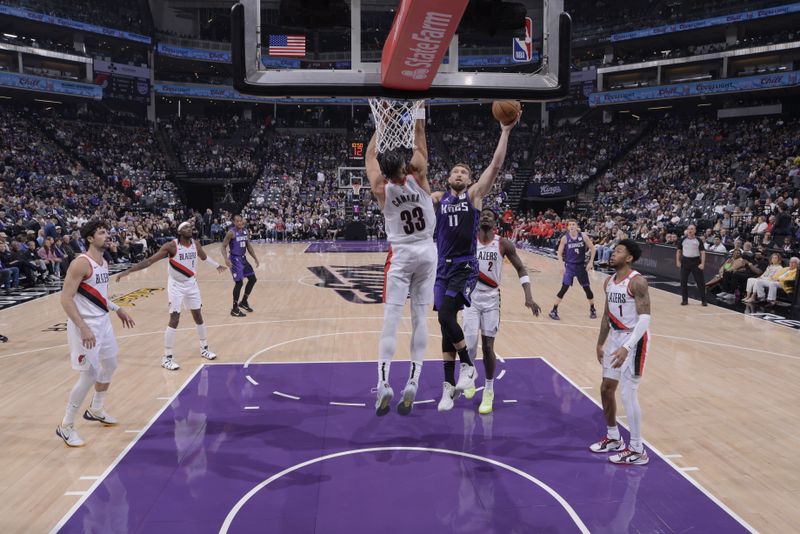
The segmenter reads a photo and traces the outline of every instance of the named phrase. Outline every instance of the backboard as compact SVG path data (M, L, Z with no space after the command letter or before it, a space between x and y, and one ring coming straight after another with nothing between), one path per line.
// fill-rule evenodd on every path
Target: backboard
M475 0L333 0L329 3L342 6L323 26L302 11L308 0L241 0L232 8L232 51L234 86L243 94L277 97L316 97L475 100L514 99L524 101L551 101L565 97L569 89L571 19L563 10L564 0L524 0L525 13L500 29L481 29L479 19L476 24ZM402 37L410 36L425 41L425 28L449 20L451 33L430 31L427 35L446 36L441 43L424 42L415 48L418 58L434 47L444 58L434 59L427 84L416 86L418 70ZM402 74L400 83L390 82L388 74L397 65ZM444 19L444 6L453 7L453 17ZM316 6L328 2L313 2Z

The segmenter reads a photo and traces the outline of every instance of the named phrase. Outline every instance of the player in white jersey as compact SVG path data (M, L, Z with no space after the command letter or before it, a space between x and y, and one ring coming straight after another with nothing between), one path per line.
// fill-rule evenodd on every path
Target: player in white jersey
M650 300L647 280L630 266L642 255L639 245L632 240L626 239L619 242L612 253L608 264L616 271L605 283L606 305L597 346L597 357L603 368L603 378L601 386L601 397L607 428L606 436L589 447L594 453L618 452L608 458L611 463L629 465L645 465L650 461L644 448L641 433L641 411L638 399L638 389L649 349ZM630 442L627 448L616 424L616 388L620 382L622 400L630 429Z
M483 395L478 412L484 415L491 413L494 400L494 371L497 358L494 352L494 339L500 326L500 283L503 273L503 259L507 258L517 271L522 290L525 295L525 306L531 309L535 318L542 310L533 299L528 271L517 253L517 249L512 242L505 238L494 234L497 227L497 214L490 208L482 208L479 225L477 253L479 268L478 281L472 294L472 306L464 309L464 334L470 359L476 361L478 350L478 334L481 334L481 345L483 349L483 368L486 373L486 382L483 389ZM464 396L470 400L475 394L476 390L474 386L464 390Z
M80 372L78 381L71 390L63 420L56 430L56 434L70 447L79 447L85 444L76 431L74 425L75 417L89 390L94 386L95 392L90 406L83 414L84 419L114 426L118 422L104 410L104 400L117 364L118 349L108 312L115 311L125 327L132 328L135 322L125 311L107 299L107 292L109 276L107 263L103 256L106 246L108 234L104 222L90 221L81 228L81 235L87 245L87 252L77 257L69 264L60 299L61 304L68 317L67 326L67 335L72 368Z
M516 271L525 296L525 306L531 309L534 317L538 317L541 311L539 305L533 300L528 272L511 241L495 234L497 216L491 208L486 207L481 210L477 243L477 256L479 264L479 279L471 296L472 304L463 311L463 331L471 360L476 361L478 337L480 332L483 354L483 363L486 377L479 412L484 415L492 412L493 408L496 356L494 350L494 341L499 328L500 318L500 287L504 257L508 259ZM477 393L474 386L463 391L466 399L470 399Z
M424 116L416 118L414 148L410 164L406 164L403 153L397 149L377 154L375 134L369 144L365 158L367 179L385 217L385 229L390 246L384 270L384 320L379 345L378 378L376 405L376 415L381 416L388 414L394 393L389 383L390 364L396 350L396 334L406 300L410 293L412 329L410 353L411 361L409 377L396 410L402 415L408 415L412 409L427 344L427 313L433 301L433 286L435 281L437 253L433 238L435 219L427 174L427 149L424 126Z
M207 255L199 242L193 239L194 223L186 221L178 225L178 238L165 243L156 253L117 276L116 281L120 282L123 278L137 271L145 269L164 258L169 258L167 291L168 291L170 317L164 336L164 351L161 366L169 370L176 370L180 367L173 357L173 346L182 308L186 307L190 310L196 325L196 329L200 344L200 356L213 361L217 356L208 349L207 332L201 312L202 302L196 276L198 259L204 261L222 273L228 270Z

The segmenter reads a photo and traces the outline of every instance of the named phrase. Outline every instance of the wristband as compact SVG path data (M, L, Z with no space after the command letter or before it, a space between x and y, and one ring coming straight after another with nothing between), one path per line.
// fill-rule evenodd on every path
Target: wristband
M221 265L218 263L209 256L207 256L207 257L204 261L212 266L212 267L217 268Z
M530 280L528 275L526 275L519 278L519 281L521 285L528 284L530 284Z
M121 308L112 301L108 301L107 304L109 311L114 312L118 311Z

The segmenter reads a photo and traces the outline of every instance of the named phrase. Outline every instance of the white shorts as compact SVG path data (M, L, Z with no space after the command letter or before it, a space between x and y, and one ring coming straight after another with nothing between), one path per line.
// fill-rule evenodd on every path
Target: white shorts
M187 282L178 282L169 277L167 290L169 301L169 309L170 313L180 313L183 307L190 310L200 309L202 304L199 288L196 280L192 279Z
M79 371L88 370L91 366L100 371L100 360L117 359L118 347L109 315L98 316L84 319L96 338L95 346L90 350L83 346L80 330L71 320L67 320L67 335L72 368Z
M499 328L500 320L500 294L499 290L487 291L477 290L472 293L472 302L470 307L466 307L463 312L463 328L464 332L475 332L479 330L483 336L490 337L496 337Z
M410 296L413 305L428 305L433 303L433 290L436 277L437 251L433 241L424 240L416 243L400 244L394 244L390 246L384 270L384 280L383 303L405 305L406 299Z
M631 332L629 331L611 331L610 333L605 345L603 363L603 377L619 381L623 377L627 379L633 379L638 380L642 376L644 369L647 355L649 354L649 348L650 334L648 330L637 345L628 351L628 356L622 366L616 369L612 367L613 357L613 353L624 344Z

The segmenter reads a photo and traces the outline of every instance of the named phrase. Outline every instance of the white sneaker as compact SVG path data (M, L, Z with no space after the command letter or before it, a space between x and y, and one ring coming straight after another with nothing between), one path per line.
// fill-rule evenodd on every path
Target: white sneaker
M393 391L388 382L381 382L377 388L377 394L375 406L377 416L384 416L389 413L391 400L393 399Z
M201 356L204 358L209 360L213 360L217 358L217 355L209 350L207 345L206 347L205 346L201 351Z
M632 450L628 448L626 448L617 454L609 456L609 462L620 465L645 465L649 463L649 458L646 451L638 452Z
M454 400L458 397L459 393L454 386L446 382L443 385L443 390L442 397L438 405L438 411L448 411L452 409L454 405Z
M475 381L477 377L477 370L475 366L464 363L460 363L459 377L455 388L459 393L470 389L475 388Z
M96 421L104 424L110 426L116 425L118 423L117 419L112 416L108 414L103 410L96 412L89 408L83 413L83 418L90 421Z
M409 415L412 410L418 388L417 381L408 381L402 392L402 398L397 406L397 410L400 415Z
M80 437L72 424L64 426L61 425L57 426L56 433L65 443L68 447L81 447L85 445L85 442Z
M162 359L161 366L166 369L172 371L180 369L180 365L170 356L164 356Z
M590 445L590 450L595 453L619 452L625 450L625 442L621 437L618 439L613 439L605 436L600 440Z

